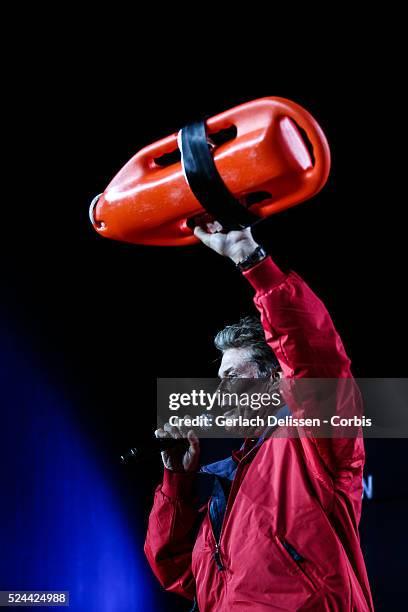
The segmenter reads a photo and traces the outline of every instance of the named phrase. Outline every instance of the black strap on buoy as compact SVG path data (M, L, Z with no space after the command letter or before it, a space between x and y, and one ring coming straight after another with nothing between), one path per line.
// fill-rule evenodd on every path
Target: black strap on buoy
M181 159L186 179L194 195L206 211L216 220L220 222L225 231L238 230L247 227L261 219L238 201L229 191L217 169L208 143L204 119L189 124L181 130Z

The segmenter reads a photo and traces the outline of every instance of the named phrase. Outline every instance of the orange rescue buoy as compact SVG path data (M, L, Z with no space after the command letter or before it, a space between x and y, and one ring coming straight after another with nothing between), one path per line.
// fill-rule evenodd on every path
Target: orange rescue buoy
M179 134L175 133L140 150L119 172L101 195L94 198L90 208L90 217L94 227L102 236L131 243L157 245L187 245L197 242L192 230L196 219L206 213L219 220L226 228L243 227L311 198L324 186L330 170L330 152L326 137L315 119L304 109L292 101L276 97L266 97L243 104L206 120L186 127Z

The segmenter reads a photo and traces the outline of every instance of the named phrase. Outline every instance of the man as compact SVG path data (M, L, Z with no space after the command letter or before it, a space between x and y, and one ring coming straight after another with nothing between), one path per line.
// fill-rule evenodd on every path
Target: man
M163 453L164 483L157 488L148 528L145 551L151 567L164 588L196 601L199 611L257 610L320 611L371 611L373 607L366 571L359 542L358 526L361 510L364 451L362 438L273 437L263 440L246 439L242 449L226 460L200 469L216 474L216 486L197 534L197 529L202 513L195 506L194 485L199 467L199 441L193 431L186 433L191 446L183 455L176 451ZM256 291L255 304L260 313L265 339L245 319L237 326L228 328L217 336L217 344L223 353L219 376L245 378L263 376L273 368L275 355L285 379L351 379L350 362L325 306L293 271L285 275L255 242L249 229L224 233L197 227L194 234L206 245L218 253L231 258ZM179 437L186 434L167 424L163 430L157 430L156 437ZM348 403L358 402L357 394L346 399Z

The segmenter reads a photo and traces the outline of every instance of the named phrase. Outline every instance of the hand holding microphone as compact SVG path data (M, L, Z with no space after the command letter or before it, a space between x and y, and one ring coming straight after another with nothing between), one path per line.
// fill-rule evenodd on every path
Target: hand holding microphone
M161 439L185 440L186 445L177 445L165 450L161 451L162 460L165 467L170 470L180 472L193 472L197 470L199 464L200 446L198 437L192 429L188 429L184 427L178 427L165 423L163 427L155 431L156 438Z

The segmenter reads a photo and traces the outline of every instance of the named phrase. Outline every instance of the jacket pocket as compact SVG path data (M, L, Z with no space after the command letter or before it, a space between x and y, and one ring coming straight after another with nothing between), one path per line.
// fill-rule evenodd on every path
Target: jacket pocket
M287 568L291 574L301 580L306 587L312 592L316 592L319 588L315 578L311 576L310 572L308 572L308 563L304 557L283 537L279 536L275 536L277 547L285 563Z

